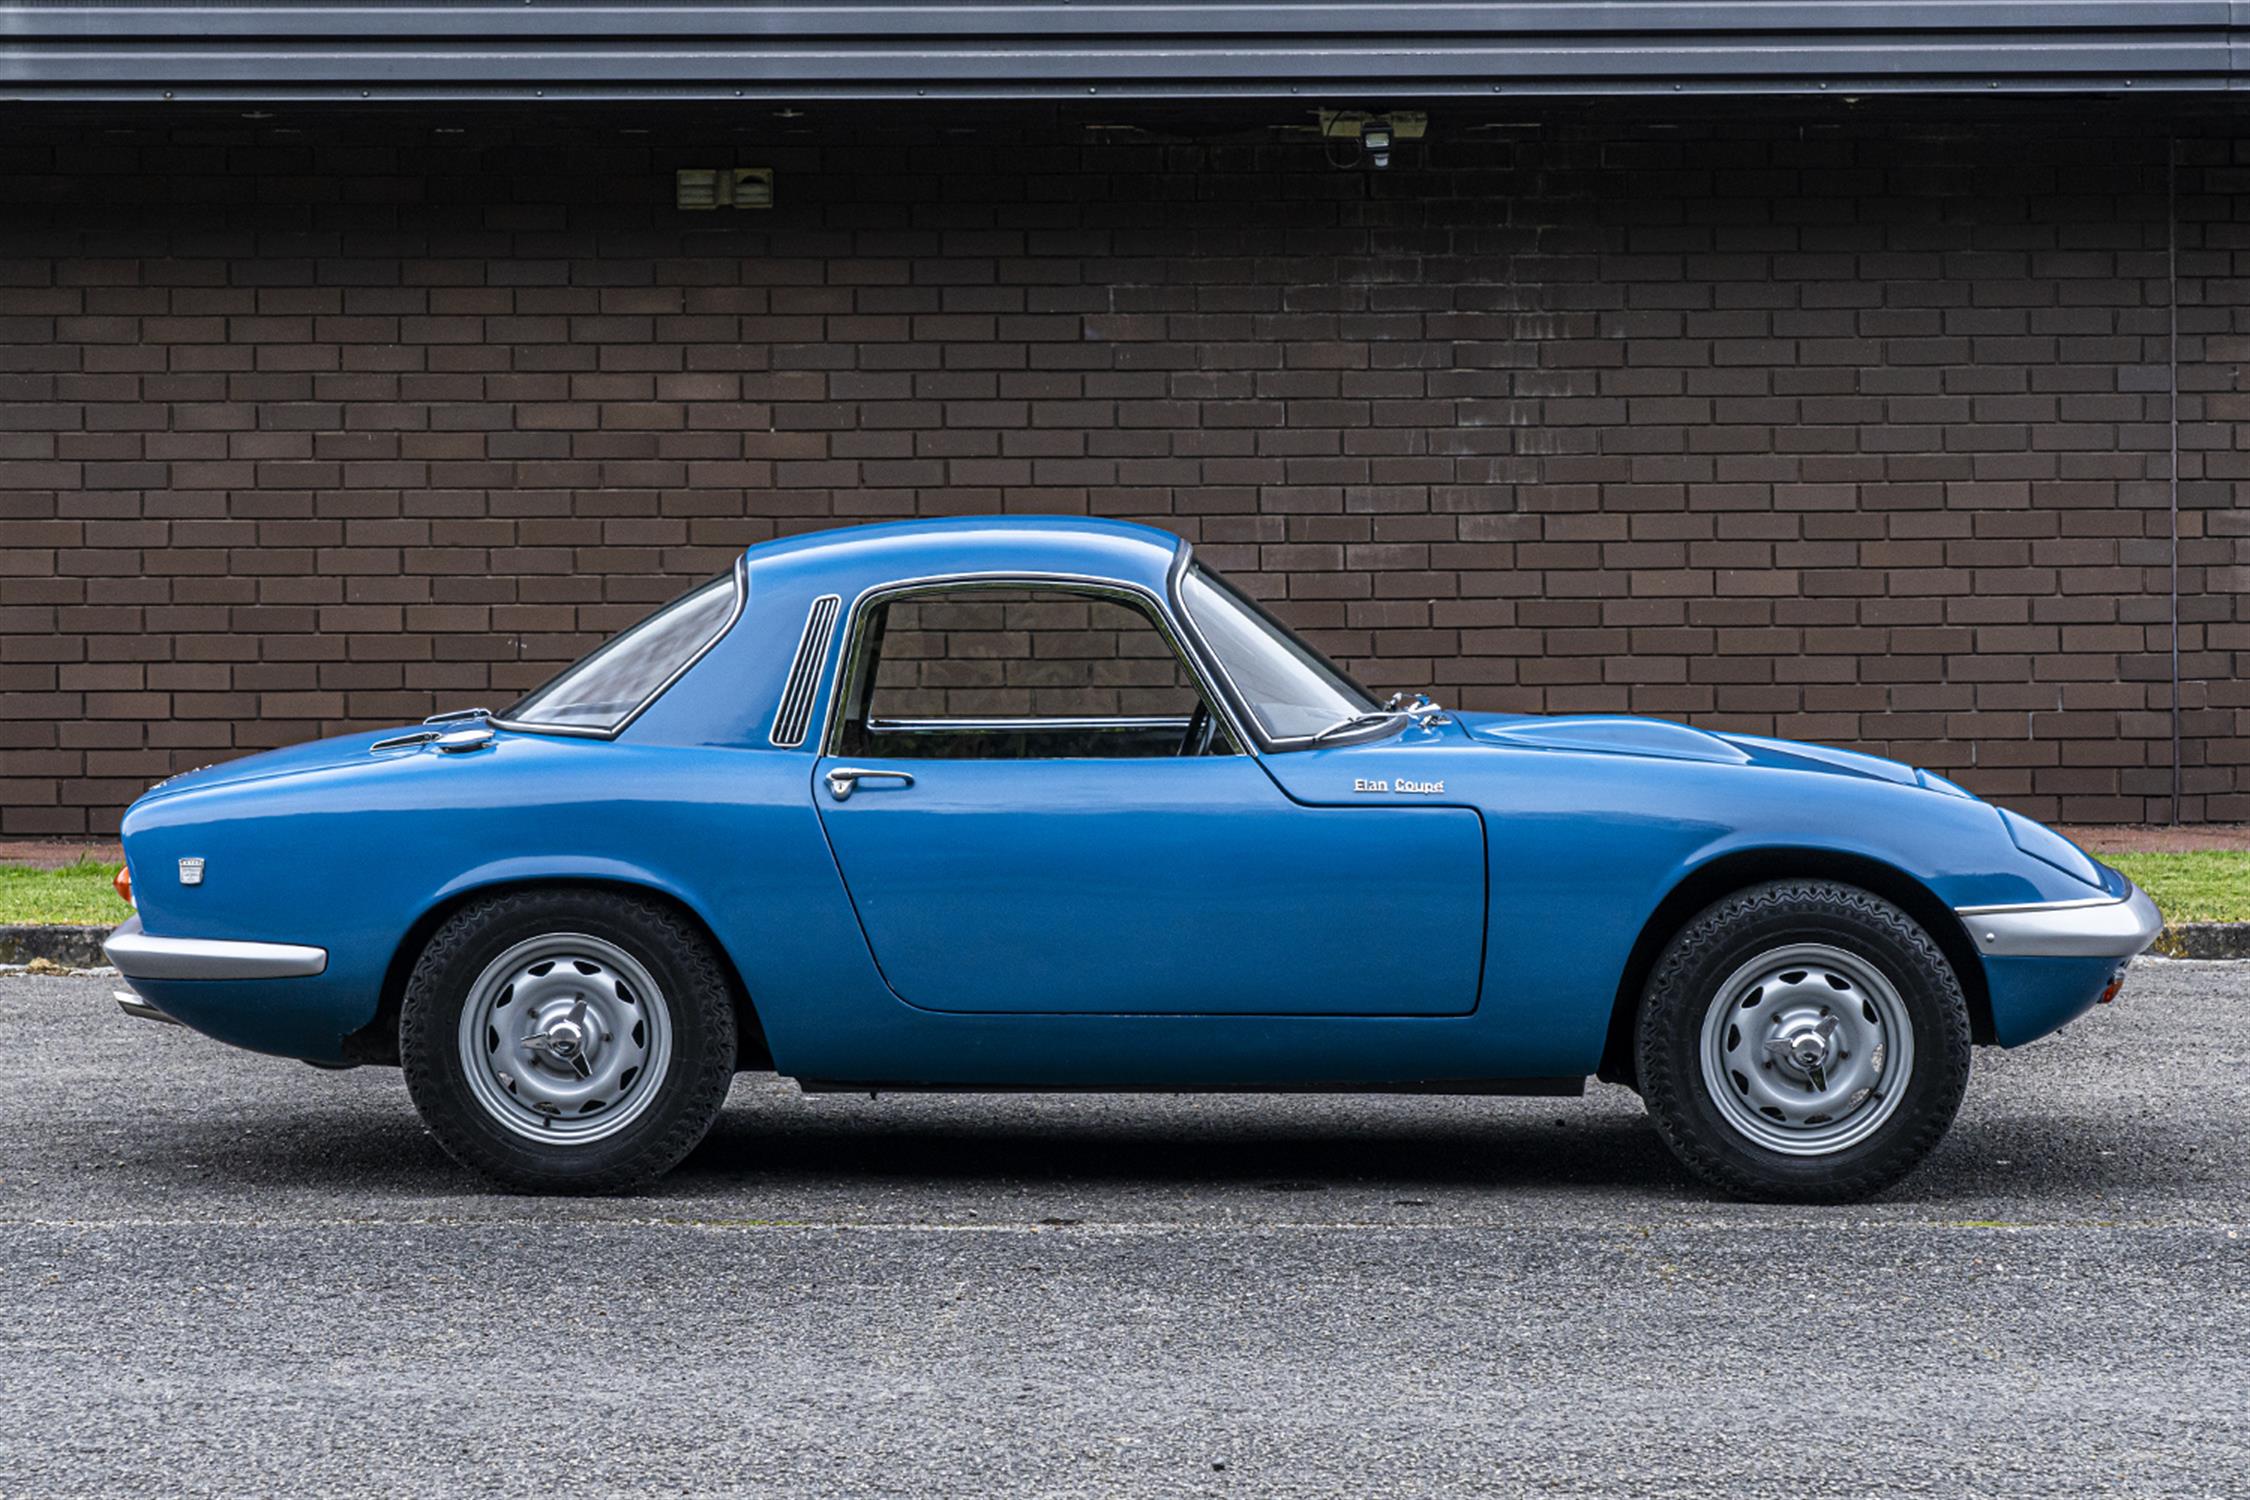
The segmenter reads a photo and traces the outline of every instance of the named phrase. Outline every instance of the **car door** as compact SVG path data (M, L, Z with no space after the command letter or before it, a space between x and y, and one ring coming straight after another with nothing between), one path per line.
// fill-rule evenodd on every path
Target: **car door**
M1327 1015L1461 1014L1476 1006L1484 936L1487 864L1480 816L1460 807L1305 807L1287 796L1220 718L1147 601L1113 590L980 584L903 591L858 612L843 709L810 790L874 958L895 994L919 1008L961 1012Z

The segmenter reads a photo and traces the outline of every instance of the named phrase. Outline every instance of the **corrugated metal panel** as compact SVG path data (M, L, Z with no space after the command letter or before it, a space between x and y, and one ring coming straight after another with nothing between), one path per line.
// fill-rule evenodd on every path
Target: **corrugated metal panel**
M2250 0L1979 0L1599 3L1077 4L1024 0L998 4L401 4L364 0L354 4L0 4L0 97L425 98L1242 98L1375 93L1387 100L1485 95L1721 92L2230 89L2250 71Z

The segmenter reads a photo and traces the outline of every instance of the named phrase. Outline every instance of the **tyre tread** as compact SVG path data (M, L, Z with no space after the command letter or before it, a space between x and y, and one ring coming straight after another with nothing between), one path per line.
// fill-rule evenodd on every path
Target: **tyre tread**
M625 892L553 887L504 893L472 903L440 925L414 966L401 1008L400 1055L409 1091L440 1145L459 1163L510 1189L551 1193L612 1194L640 1186L677 1166L707 1134L732 1084L736 1018L728 980L706 937L668 902ZM633 928L689 978L681 994L667 994L674 1007L694 1006L692 1018L674 1009L675 1055L667 1085L685 1089L660 1131L645 1137L632 1130L585 1150L585 1158L561 1158L503 1139L483 1125L474 1104L457 1097L444 1070L455 1057L455 1031L466 978L454 975L466 959L499 933L541 921L582 923L596 905L602 919ZM702 1057L687 1057L684 1039L699 1030L707 1038Z
M1664 949L1644 992L1636 1032L1640 1089L1666 1147L1699 1179L1728 1193L1751 1200L1834 1203L1863 1200L1893 1185L1923 1160L1945 1136L1965 1090L1972 1048L1968 1009L1960 984L1942 950L1914 920L1893 904L1863 889L1825 880L1781 880L1749 887L1721 899L1689 921ZM1793 1165L1783 1176L1771 1164L1790 1161L1733 1136L1726 1126L1705 1122L1691 1105L1703 1088L1700 1067L1683 1067L1676 1026L1700 1029L1709 995L1701 984L1727 948L1741 944L1745 932L1807 921L1854 926L1893 948L1910 973L1894 977L1919 981L1935 992L1936 1034L1915 1033L1915 1076L1897 1114L1867 1141L1826 1158L1805 1159L1828 1169L1814 1172Z

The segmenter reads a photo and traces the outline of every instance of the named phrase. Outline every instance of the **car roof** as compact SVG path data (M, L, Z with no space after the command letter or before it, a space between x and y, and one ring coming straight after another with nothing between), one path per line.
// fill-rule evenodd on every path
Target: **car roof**
M889 583L960 575L1016 572L1118 580L1162 594L1184 541L1171 533L1141 524L1080 516L994 515L917 519L846 527L789 537L753 546L745 554L753 585L786 583L849 595Z

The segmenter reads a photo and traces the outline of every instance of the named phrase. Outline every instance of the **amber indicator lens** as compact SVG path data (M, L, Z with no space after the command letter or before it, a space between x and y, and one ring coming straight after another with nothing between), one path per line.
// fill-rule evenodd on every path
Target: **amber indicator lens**
M115 889L120 898L129 906L134 905L130 867L122 864L113 881Z

